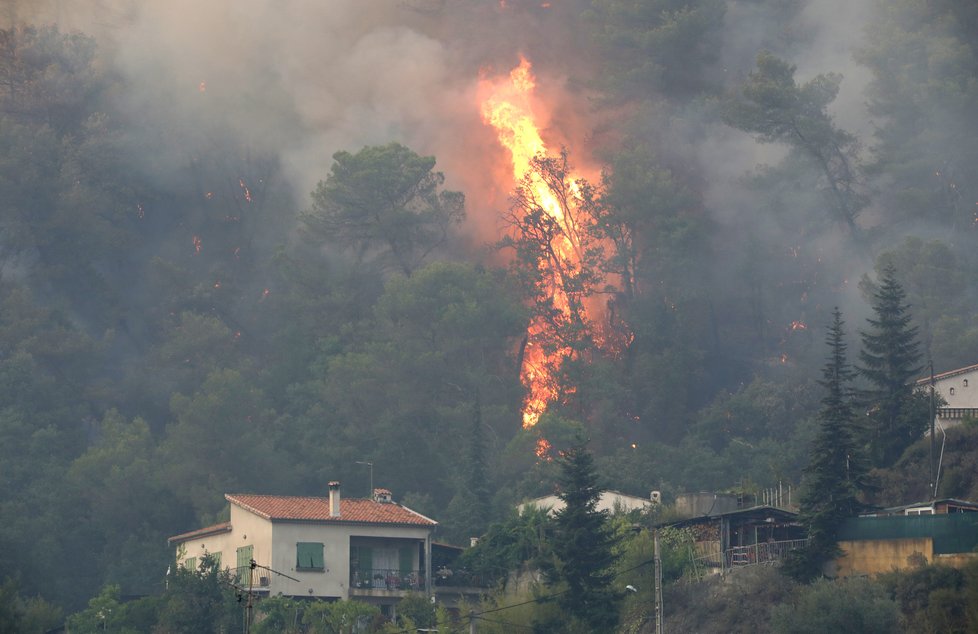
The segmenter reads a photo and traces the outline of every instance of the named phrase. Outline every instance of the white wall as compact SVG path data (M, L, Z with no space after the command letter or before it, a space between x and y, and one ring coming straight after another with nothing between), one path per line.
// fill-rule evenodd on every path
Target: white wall
M947 403L946 407L957 408L978 408L978 368L971 371L935 381L935 390Z
M203 554L221 552L223 569L236 567L237 548L251 545L256 563L295 578L298 582L259 568L255 574L254 584L258 589L260 577L269 576L268 592L272 596L281 593L287 595L348 598L350 571L350 537L398 539L413 540L415 544L422 544L430 530L424 527L395 527L366 525L287 522L271 522L231 503L231 532L191 539L183 543L184 555L177 560L181 566L186 557L197 557L198 564ZM300 542L320 542L324 544L324 571L296 570L296 545ZM414 568L418 568L419 560L415 555Z

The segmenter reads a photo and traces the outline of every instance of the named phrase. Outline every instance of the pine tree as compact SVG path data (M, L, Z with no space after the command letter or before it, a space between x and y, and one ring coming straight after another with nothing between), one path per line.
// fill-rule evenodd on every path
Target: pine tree
M810 461L805 471L806 488L801 500L800 520L808 529L809 545L789 562L789 573L801 579L809 579L818 575L823 564L839 555L836 539L838 528L846 518L855 516L862 507L858 496L867 486L866 476L868 468L860 447L852 404L853 392L851 386L855 373L847 361L847 346L844 340L843 322L840 311L836 308L825 340L830 350L820 383L825 391L818 417L819 428L812 449Z
M577 444L560 455L561 474L559 478L560 491L557 496L566 504L555 516L555 535L553 545L555 560L551 566L544 566L551 586L561 586L564 590L557 600L564 613L574 617L595 631L613 631L618 619L617 605L622 595L611 586L615 575L613 568L617 558L613 548L614 540L606 512L596 510L601 492L591 453L586 449L584 439L578 439Z
M893 464L908 446L919 439L927 424L927 416L921 416L920 398L915 396L911 380L922 370L916 327L911 325L910 305L905 303L906 293L896 278L895 267L887 266L881 271L880 284L873 296L873 310L876 316L867 320L872 329L868 332L861 332L862 346L859 373L869 381L871 387L863 392L863 399L869 410L870 426L869 443L874 464L883 467Z

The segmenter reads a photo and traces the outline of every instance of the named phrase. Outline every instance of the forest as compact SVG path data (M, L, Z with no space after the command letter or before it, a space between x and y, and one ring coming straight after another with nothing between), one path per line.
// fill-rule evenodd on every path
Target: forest
M753 494L774 486L811 487L825 387L826 340L848 346L854 386L864 397L866 472L880 484L866 502L897 505L928 494L907 484L925 461L915 443L928 422L922 401L894 405L876 361L886 298L908 338L897 385L978 362L978 7L958 0L498 0L266 1L4 0L0 14L0 586L0 617L51 626L110 597L159 595L174 555L166 538L227 519L226 492L325 495L327 481L341 480L348 495L367 497L372 484L391 488L397 501L439 521L437 540L461 545L508 520L519 501L554 492L564 458L584 437L602 486L637 495L719 491ZM941 496L978 500L978 484L965 459L950 457ZM499 126L521 99L539 132L520 159L515 133ZM849 590L867 601L898 601L912 581L897 579ZM961 598L978 586L973 570L948 581ZM901 623L931 617L907 598ZM963 430L959 447L972 451L974 433ZM677 589L673 605L699 601ZM782 584L772 604L799 589Z

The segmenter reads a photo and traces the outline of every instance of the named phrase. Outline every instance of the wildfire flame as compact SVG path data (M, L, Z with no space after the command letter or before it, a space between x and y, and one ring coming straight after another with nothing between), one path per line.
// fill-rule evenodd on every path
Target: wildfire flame
M580 264L579 247L571 237L581 235L575 219L567 214L557 197L538 172L532 169L534 158L547 157L547 148L541 136L534 107L536 82L530 62L522 56L520 62L506 77L492 79L484 78L480 81L481 111L484 122L496 130L499 143L510 152L514 181L522 183L535 203L560 226L561 232L549 246L565 271L543 271L551 281L546 290L556 310L569 322L574 318L570 300L560 283L568 273L573 274ZM528 327L521 371L521 380L527 392L523 407L523 428L529 428L535 425L550 403L559 397L556 373L562 361L574 353L568 346L543 346L548 323L541 317L534 317ZM580 320L586 317L584 306L577 306L577 316ZM571 194L576 196L580 193L571 185ZM571 174L569 180L573 183L578 179Z

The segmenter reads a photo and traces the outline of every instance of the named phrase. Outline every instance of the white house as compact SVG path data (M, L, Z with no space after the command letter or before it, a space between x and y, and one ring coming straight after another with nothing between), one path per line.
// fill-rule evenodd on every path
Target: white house
M330 482L328 497L303 497L245 494L225 494L230 506L230 521L172 537L167 541L176 548L176 565L195 568L203 556L209 554L234 573L242 587L251 587L259 594L352 599L384 606L396 603L408 592L431 592L431 535L437 522L393 501L389 490L375 489L373 499L342 499L339 482Z
M978 365L970 366L938 374L933 377L935 393L944 400L945 404L937 409L937 420L944 428L958 424L964 419L970 417L978 417ZM917 380L915 386L920 389L928 389L931 382L930 376Z
M606 490L601 492L599 500L596 506L596 510L611 513L619 511L627 512L634 510L639 510L659 502L658 491L653 491L649 498L645 498L626 494L612 490ZM559 511L565 507L565 503L556 495L550 495L524 501L517 508L521 515L525 508L532 506L541 509L545 509L552 513Z

